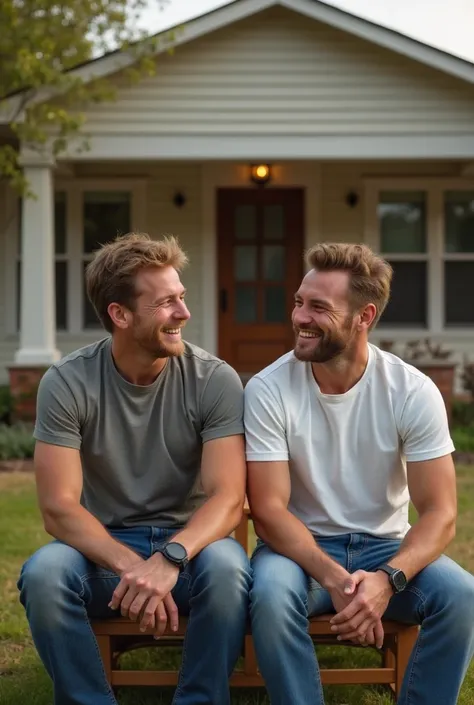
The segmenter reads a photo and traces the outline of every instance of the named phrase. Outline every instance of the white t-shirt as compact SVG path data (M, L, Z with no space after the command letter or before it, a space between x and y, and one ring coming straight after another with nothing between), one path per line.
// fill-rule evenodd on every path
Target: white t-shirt
M297 360L291 351L253 377L245 387L245 424L248 461L290 461L291 495L288 508L318 537L360 532L387 538L402 538L409 529L408 516L409 494L407 484L406 463L429 460L451 453L454 449L449 430L443 397L431 379L396 356L369 345L368 365L360 381L346 393L338 395L322 394L313 376L311 364Z

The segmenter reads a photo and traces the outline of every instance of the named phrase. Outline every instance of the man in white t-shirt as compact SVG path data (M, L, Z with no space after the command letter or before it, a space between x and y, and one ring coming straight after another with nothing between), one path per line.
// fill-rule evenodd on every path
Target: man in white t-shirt
M381 647L384 637L381 616L422 626L409 663L398 704L403 705L455 705L467 669L474 652L474 578L442 553L455 534L456 508L456 484L451 441L443 398L434 383L414 367L368 343L369 332L374 328L389 299L392 271L390 265L362 244L318 244L307 255L309 270L296 294L292 318L296 347L250 380L245 391L245 415L249 500L259 542L252 559L254 580L251 596L252 629L258 661L273 705L319 705L324 702L316 656L308 631L308 617L333 611L332 628L338 638ZM409 497L419 516L412 529L408 522Z

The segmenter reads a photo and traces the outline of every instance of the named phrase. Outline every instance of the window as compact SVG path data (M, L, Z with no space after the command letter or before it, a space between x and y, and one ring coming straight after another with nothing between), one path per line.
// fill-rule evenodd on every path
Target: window
M54 214L56 293L56 325L58 332L76 335L90 334L95 339L101 332L101 325L87 297L85 289L85 269L93 256L93 252L106 242L133 229L147 231L145 189L147 181L139 179L95 179L83 178L63 180L55 193ZM12 219L12 246L8 256L11 267L7 277L10 284L8 290L17 290L8 317L8 327L11 333L19 332L20 322L21 267L21 203L20 210Z
M131 228L131 193L126 191L84 191L82 207L83 210L82 257L83 274L95 251L103 244L112 240L118 235L128 233ZM82 328L87 329L100 327L100 323L97 318L93 307L88 299L85 287L83 285L83 311Z
M474 327L474 308L471 303L474 277L474 186L465 181L433 179L425 182L419 179L387 179L367 183L365 237L367 243L382 254L392 265L394 272L391 299L378 325L384 330L425 330L432 333Z
M445 292L444 311L445 323L447 327L460 326L472 326L474 322L474 307L472 303L474 275L474 190L469 191L446 191L444 198L444 270Z
M409 192L385 191L380 194L377 212L380 230L380 251L391 264L394 270L391 298L379 325L417 327L427 327L427 276L428 264L427 247L426 198L424 192Z
M54 226L55 248L55 283L56 329L61 330L66 330L68 326L68 264L67 241L67 201L65 192L56 190L54 205ZM18 240L16 271L16 328L20 330L21 300L21 233L22 217L21 219L22 203L19 199L18 230L19 235Z

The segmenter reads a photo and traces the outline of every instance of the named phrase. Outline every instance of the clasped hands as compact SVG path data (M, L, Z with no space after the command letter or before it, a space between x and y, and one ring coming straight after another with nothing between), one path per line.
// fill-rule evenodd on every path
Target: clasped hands
M158 552L146 560L139 558L120 574L120 581L113 593L109 607L115 610L120 609L121 614L135 622L140 621L140 630L144 632L148 629L153 630L156 639L162 636L169 620L170 626L173 631L177 631L179 623L178 610L171 593L176 584L180 570L168 561Z
M375 644L379 649L383 646L384 632L381 619L393 594L392 590L385 572L368 572L360 570L355 572L338 584L328 589L332 599L336 614L330 621L332 631L339 640L348 640L365 645Z

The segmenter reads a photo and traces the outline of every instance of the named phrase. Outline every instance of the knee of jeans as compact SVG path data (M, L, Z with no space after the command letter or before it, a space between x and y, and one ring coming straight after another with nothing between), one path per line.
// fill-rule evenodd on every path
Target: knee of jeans
M470 574L466 572L463 577L448 587L446 591L445 596L453 621L456 622L458 630L466 627L472 633L474 622L474 577Z
M250 601L252 616L259 614L266 615L275 621L275 615L278 615L278 620L293 619L296 613L307 616L308 579L302 568L294 562L284 556L274 553L269 549L265 547L258 551L252 564L253 572L253 583L250 593Z
M45 607L50 615L55 603L61 600L61 596L68 587L74 588L75 581L79 590L81 583L79 573L74 570L74 558L80 556L76 550L69 546L59 543L51 543L41 548L26 561L22 568L18 582L18 587L20 591L20 599L23 605L36 606L41 609Z
M243 549L235 540L228 538L210 544L194 559L192 568L193 578L193 592L201 592L205 590L216 605L221 604L227 611L232 603L241 603L247 600L251 582L251 571L250 562Z
M415 578L415 583L424 595L430 613L448 615L450 623L456 630L467 628L471 630L474 622L474 577L446 556L442 556L423 570L419 581Z

